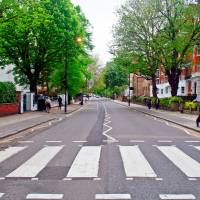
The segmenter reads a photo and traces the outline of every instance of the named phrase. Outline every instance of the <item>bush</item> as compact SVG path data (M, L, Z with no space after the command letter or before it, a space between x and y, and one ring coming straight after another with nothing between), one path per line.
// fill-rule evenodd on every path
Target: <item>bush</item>
M15 85L11 82L0 82L0 103L12 103L16 102L16 90Z
M198 104L193 102L185 102L184 105L184 109L189 110L197 110Z
M181 97L174 96L172 97L169 98L169 104L172 105L170 104L175 102L178 103L184 102L183 101Z
M146 97L142 96L138 96L136 100L137 102L144 103L144 98Z
M160 101L160 105L167 108L167 106L168 108L170 104L169 103L169 98L161 98Z

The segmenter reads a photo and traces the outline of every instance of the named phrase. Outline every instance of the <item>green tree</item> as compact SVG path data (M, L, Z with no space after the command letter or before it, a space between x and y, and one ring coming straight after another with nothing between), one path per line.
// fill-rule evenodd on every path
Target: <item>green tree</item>
M159 66L159 62L155 58L159 53L153 40L158 30L160 30L162 23L157 15L158 13L157 4L157 0L128 0L118 11L118 21L114 27L113 34L114 38L113 47L112 51L117 55L125 55L126 62L129 62L129 68L133 69L129 72L140 71L143 75L150 76L152 80L153 90L153 94L156 98L157 94L156 79L156 73Z
M178 0L180 1L172 0L167 0L163 1L159 0L157 4L159 11L158 15L163 22L163 26L154 39L155 44L156 42L156 47L161 54L157 57L157 61L165 68L165 72L168 77L168 80L171 87L171 92L172 96L176 96L178 88L179 81L179 77L181 73L182 68L182 64L183 64L187 61L186 57L190 51L191 53L194 46L198 41L200 34L200 9L199 5L186 5L184 0Z
M14 66L14 73L16 82L22 85L26 84L30 85L30 89L33 93L37 91L37 85L39 85L50 82L51 75L63 65L64 57L68 69L75 59L82 55L88 56L85 50L91 47L90 38L90 34L87 30L88 22L82 13L79 7L74 7L70 0L59 0L55 1L51 0L38 1L30 0L26 0L19 3L17 0L12 1L16 3L10 4L11 8L4 10L3 18L4 22L0 24L0 65L13 64ZM84 40L83 44L78 44L76 40L78 36ZM62 79L60 83L63 83L64 78L62 73ZM77 71L81 69L76 67Z
M104 80L106 88L107 88L111 89L112 93L118 93L118 94L125 88L122 86L127 86L128 84L128 73L127 69L122 66L118 65L113 61L109 63L107 63L104 76Z

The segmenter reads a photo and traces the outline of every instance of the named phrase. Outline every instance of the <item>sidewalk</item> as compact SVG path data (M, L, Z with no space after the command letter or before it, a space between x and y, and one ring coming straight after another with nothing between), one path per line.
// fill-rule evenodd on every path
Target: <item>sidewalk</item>
M41 112L37 112L39 111L33 112L29 112L22 114L18 114L4 117L0 117L0 139L10 136L34 127L50 121L52 121L61 118L65 118L66 116L66 114L64 112L64 108L61 109L63 110L59 110L58 107L53 107L50 112L51 113ZM81 106L77 104L67 105L67 114L71 113L81 108Z
M141 112L145 114L152 115L150 116L156 117L181 126L195 131L200 132L200 128L196 127L196 121L197 115L193 115L187 114L182 113L173 111L157 110L153 108L154 109L149 110L147 107L147 106L140 105L131 103L131 105L130 107L135 110ZM128 107L128 103L127 102L123 102L116 100L114 100L114 102Z

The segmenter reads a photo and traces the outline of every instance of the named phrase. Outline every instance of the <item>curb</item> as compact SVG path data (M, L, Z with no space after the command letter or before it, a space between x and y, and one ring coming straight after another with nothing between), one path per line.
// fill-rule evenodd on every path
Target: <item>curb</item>
M4 136L1 137L0 135L0 140L2 140L12 136L16 135L20 133L36 127L49 122L53 121L57 119L59 119L59 117L55 117L55 118L50 119L46 121L41 122L25 128L22 128L22 129L8 135ZM77 112L83 108L84 107L88 105L84 105L84 106L69 112L69 113L66 114L66 116L73 113L77 111Z
M180 123L169 119L167 118L158 116L154 114L139 110L135 108L127 106L127 105L122 104L119 102L117 102L113 101L113 102L122 106L124 106L134 110L141 113L146 114L150 116L155 117L159 119L166 120L164 121L170 122L172 123L188 129L195 131L200 133L200 130L194 128Z
M24 128L15 132L5 136L0 137L0 140L13 136L25 131L38 126L48 122L50 122L58 118L53 118L51 119L50 119L46 121L38 123L34 125L30 126L26 128Z

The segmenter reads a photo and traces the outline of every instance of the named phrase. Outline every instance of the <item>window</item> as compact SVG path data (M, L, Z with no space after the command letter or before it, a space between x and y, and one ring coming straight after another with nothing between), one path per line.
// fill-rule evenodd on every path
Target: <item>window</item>
M169 88L167 86L165 89L165 93L168 94L168 92Z
M163 89L161 89L161 94L163 94Z
M181 87L181 93L184 94L185 92L185 87Z
M157 87L157 94L159 94L159 89Z

